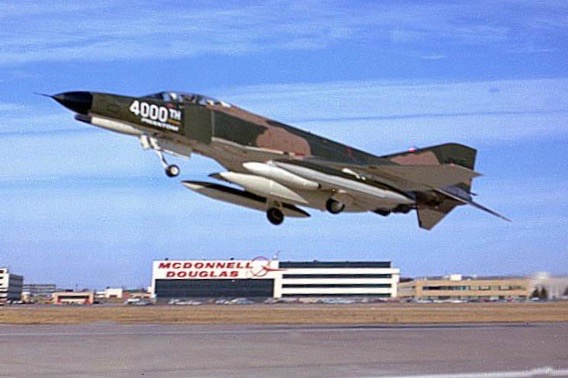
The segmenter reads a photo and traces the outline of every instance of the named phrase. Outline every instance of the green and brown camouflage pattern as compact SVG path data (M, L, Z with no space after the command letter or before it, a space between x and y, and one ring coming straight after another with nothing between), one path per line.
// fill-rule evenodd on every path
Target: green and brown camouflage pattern
M98 117L130 125L136 132L178 145L184 145L190 150L214 159L230 171L246 172L241 164L252 161L265 162L271 160L292 162L323 172L403 194L414 201L421 228L430 229L456 206L470 204L503 218L498 214L473 202L470 194L472 178L479 176L474 171L476 155L476 149L455 143L451 143L382 156L377 156L253 113L238 107L200 95L177 92L163 92L141 97L133 97L93 92L67 92L52 97L65 106L79 113L77 119L85 121L85 117ZM409 191L408 187L417 188L405 181L405 171L409 180L422 174L436 174L435 166L447 170L448 166L463 167L464 179L459 169L453 169L460 181L446 187L424 186ZM84 104L92 98L90 106Z

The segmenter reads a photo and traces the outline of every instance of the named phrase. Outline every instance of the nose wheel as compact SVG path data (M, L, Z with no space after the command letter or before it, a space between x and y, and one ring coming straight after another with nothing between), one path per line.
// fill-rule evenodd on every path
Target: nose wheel
M158 150L154 149L154 150L159 157L166 174L169 177L177 177L180 173L180 168L176 165L169 165L162 152Z
M168 177L176 177L179 175L180 171L179 167L176 165L169 165L165 168L165 172Z

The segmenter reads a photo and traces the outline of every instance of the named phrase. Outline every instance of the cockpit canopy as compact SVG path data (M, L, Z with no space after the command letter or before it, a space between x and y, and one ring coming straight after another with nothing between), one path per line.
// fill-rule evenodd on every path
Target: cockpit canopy
M164 91L144 96L142 97L158 99L168 102L189 103L203 105L203 106L208 105L212 106L215 105L219 105L225 107L230 107L230 104L224 102L216 99L197 94L191 93L171 91Z

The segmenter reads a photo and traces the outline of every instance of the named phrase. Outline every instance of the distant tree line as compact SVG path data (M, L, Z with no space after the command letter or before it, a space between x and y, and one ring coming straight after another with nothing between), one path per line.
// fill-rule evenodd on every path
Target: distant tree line
M543 300L547 299L548 297L548 293L545 287L536 287L533 292L532 292L530 297L533 298L537 298ZM565 292L568 292L568 288L566 288Z

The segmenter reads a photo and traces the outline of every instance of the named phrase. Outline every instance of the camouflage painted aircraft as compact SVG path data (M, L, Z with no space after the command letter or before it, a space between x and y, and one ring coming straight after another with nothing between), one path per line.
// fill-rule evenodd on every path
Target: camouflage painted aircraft
M473 178L480 175L473 170L477 150L458 144L445 144L379 157L255 114L228 103L196 94L168 91L140 97L134 97L92 92L67 92L49 96L65 107L75 112L77 120L109 130L137 137L144 149L151 149L157 153L168 177L176 177L181 172L177 165L168 164L163 153L186 157L194 153L213 158L227 170L209 176L244 188L239 189L217 183L198 181L182 181L185 187L205 196L264 212L271 223L277 225L282 223L285 217L310 217L303 207L325 210L333 214L344 212L372 212L385 216L394 213L406 213L416 210L420 227L429 230L458 205L468 204L504 219L501 215L474 202L470 189Z

